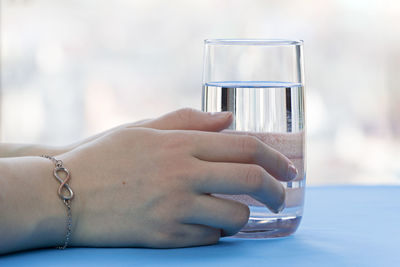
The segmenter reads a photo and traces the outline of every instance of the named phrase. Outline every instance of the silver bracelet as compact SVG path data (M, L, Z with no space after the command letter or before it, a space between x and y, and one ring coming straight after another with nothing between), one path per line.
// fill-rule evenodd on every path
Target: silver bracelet
M46 158L50 160L55 164L55 168L53 172L54 177L61 183L58 189L58 194L60 198L63 202L66 207L67 214L66 229L65 241L63 246L58 246L57 249L65 249L68 245L71 236L72 230L72 220L71 205L71 201L74 196L74 194L71 188L67 182L71 179L70 174L68 169L63 166L63 162L51 156L47 155L41 155L41 157ZM59 172L63 172L66 175L64 181L58 174Z

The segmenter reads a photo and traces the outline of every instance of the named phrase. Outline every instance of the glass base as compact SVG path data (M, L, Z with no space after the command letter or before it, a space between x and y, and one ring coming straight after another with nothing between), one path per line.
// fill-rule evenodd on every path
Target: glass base
M265 214L265 212L259 212L265 210L265 208L250 206L250 217L248 222L244 228L243 228L235 235L232 237L243 238L271 238L288 236L296 231L300 223L302 217L301 212L298 208L285 209L283 214ZM298 212L293 212L296 210Z

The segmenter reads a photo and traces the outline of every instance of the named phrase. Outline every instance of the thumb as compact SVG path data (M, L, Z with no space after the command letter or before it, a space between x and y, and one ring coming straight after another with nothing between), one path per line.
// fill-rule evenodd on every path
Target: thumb
M184 108L172 112L155 119L143 122L140 127L146 127L163 130L189 130L212 131L220 131L228 127L232 122L232 112L204 112L194 109L188 108Z

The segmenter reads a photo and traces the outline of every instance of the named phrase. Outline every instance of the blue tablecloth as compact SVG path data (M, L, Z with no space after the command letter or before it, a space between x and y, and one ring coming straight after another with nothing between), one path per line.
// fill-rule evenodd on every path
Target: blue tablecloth
M216 245L181 249L146 249L134 248L112 249L84 248L71 248L64 251L48 249L18 253L0 257L0 266L150 266L302 266L400 266L400 187L380 187L345 186L341 187L324 187L308 188L306 194L306 204L304 217L299 229L294 235L285 238L260 240L224 238Z

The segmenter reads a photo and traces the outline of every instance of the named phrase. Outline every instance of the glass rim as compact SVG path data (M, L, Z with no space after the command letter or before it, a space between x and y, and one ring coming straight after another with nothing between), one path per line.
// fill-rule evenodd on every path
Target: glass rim
M278 46L303 45L304 41L302 40L279 39L278 39L208 39L204 40L205 45L252 45L271 46Z

